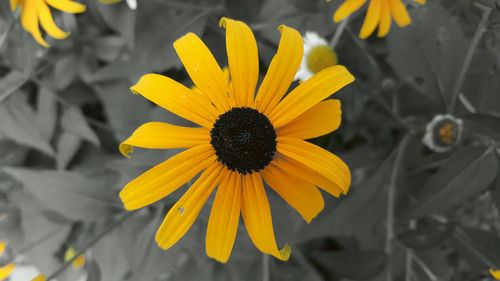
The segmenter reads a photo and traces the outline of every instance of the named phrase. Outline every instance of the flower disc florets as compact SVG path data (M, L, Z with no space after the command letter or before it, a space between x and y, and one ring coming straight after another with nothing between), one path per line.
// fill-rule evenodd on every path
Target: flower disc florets
M273 126L269 120L265 115L254 109L246 107L236 107L219 116L210 132L211 138L211 143L216 153L219 162L223 163L229 170L236 171L242 174L247 174L259 171L266 167L272 160L276 150L276 133Z

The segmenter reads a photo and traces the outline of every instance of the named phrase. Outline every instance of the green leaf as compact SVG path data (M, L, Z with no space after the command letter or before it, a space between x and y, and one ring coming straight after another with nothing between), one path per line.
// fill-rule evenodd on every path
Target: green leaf
M433 223L435 224L421 226L417 226L417 228L405 231L397 236L399 240L409 248L418 249L426 249L434 247L438 245L446 239L450 237L453 231L453 226L448 224Z
M137 12L137 19L135 45L134 49L129 53L124 54L115 62L97 71L94 76L94 81L101 81L119 78L128 78L135 80L145 73L156 72L162 72L167 69L180 66L180 61L175 53L172 45L175 40L189 32L198 34L202 34L205 27L208 14L213 10L191 11L174 11L167 5L154 1L142 1Z
M352 280L370 280L375 278L384 270L387 263L387 257L384 252L374 251L363 251L354 250L350 251L339 251L319 252L321 251L310 253L315 264L325 277L325 280L334 280L340 277Z
M494 140L500 143L500 117L488 114L469 114L464 116L463 117L465 130L480 135L485 136Z
M11 70L10 72L3 77L0 81L0 102L1 102L8 97L23 85L27 80L27 75L19 71L15 70Z
M492 268L499 268L500 266L500 242L500 237L496 234L492 232L477 229L467 228L456 228L453 235L452 245L461 257L465 259L469 264L477 269L483 271Z
M60 170L65 170L68 165L75 155L79 149L82 143L82 139L78 136L72 133L67 132L63 132L59 137L57 141L57 157L56 155L57 169Z
M457 206L473 196L478 194L487 189L496 176L498 169L498 162L493 149L489 148L485 150L483 147L468 147L453 154L429 181L420 194L416 204L407 211L407 217L413 218L441 212Z
M56 127L57 119L57 102L56 97L54 92L45 87L40 87L39 89L37 103L36 122L36 126L45 140L50 140L54 133Z
M8 101L0 104L0 134L1 134L14 141L19 144L36 149L50 156L54 155L54 151L50 145L48 139L44 137L37 126L36 115L27 103L27 102L16 96Z
M72 133L93 144L100 147L100 142L97 136L90 126L88 125L82 112L78 107L70 106L71 107L66 107L62 117L62 127L68 132Z
M416 9L411 12L413 24L405 28L392 28L388 38L388 44L389 52L388 61L402 80L408 82L423 95L430 99L438 110L444 106L443 100L449 102L454 84L466 53L467 42L458 21L438 2L434 1Z
M109 186L104 183L98 178L88 178L74 172L52 171L37 171L21 168L4 168L5 172L23 183L24 187L36 196L43 204L47 209L52 210L71 220L94 221L108 217L118 211L121 205L117 203L115 197L110 193Z

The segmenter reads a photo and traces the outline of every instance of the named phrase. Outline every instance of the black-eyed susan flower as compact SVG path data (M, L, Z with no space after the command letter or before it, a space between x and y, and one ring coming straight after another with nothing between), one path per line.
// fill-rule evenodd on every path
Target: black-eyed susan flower
M492 277L496 280L500 280L500 270L498 270L490 269L489 271Z
M305 81L311 77L315 74L326 68L336 65L338 61L337 55L333 49L326 40L314 32L306 32L304 39L304 45L303 49L304 53L299 70L297 72L295 78L301 81Z
M287 244L279 250L275 239L270 207L264 186L264 181L301 215L308 223L324 208L324 201L318 187L337 197L348 192L351 180L349 168L341 159L330 152L303 140L326 134L339 127L341 114L339 100L323 100L355 80L343 65L326 68L285 95L301 63L303 51L302 38L297 31L286 26L280 26L281 37L278 49L260 86L256 92L259 75L259 61L256 41L250 28L242 22L224 18L219 22L226 30L226 41L230 78L230 83L208 48L197 35L189 33L176 41L174 47L196 88L191 89L163 75L146 74L131 89L133 93L139 94L169 111L195 123L198 127L183 127L154 121L142 125L120 145L120 151L126 156L136 147L155 149L185 148L185 150L144 173L127 184L119 195L126 209L135 210L156 202L175 191L195 176L200 175L167 214L156 235L156 243L166 250L176 243L189 229L212 192L218 187L210 214L206 238L206 254L222 263L228 260L233 246L241 213L250 238L258 249L281 260L288 260L291 250Z
M0 241L0 280L4 280L8 278L12 273L16 266L16 264L10 260L12 260L12 259L8 252L7 248L7 244L3 241Z
M453 117L455 116L448 114L443 115L436 115L426 126L426 132L422 140L423 143L432 150L436 152L445 152L449 150L459 143L461 137L463 125L463 121L459 118Z
M334 14L333 19L335 23L340 22L361 8L368 1L369 3L366 15L360 32L359 37L364 39L370 36L375 30L378 27L377 37L385 37L389 32L393 19L399 27L405 27L411 23L411 19L403 0L345 0ZM412 0L421 5L425 4L426 0Z
M70 34L62 30L55 24L50 8L54 8L63 12L76 14L84 12L86 8L83 4L70 0L10 0L11 8L13 12L20 8L20 14L21 24L25 31L31 34L34 39L42 46L47 47L49 46L43 37L40 25L46 33L53 38L58 39L64 39Z

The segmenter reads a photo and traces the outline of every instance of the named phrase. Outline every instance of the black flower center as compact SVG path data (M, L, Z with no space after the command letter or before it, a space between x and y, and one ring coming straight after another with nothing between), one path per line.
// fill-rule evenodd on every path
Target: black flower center
M269 119L263 114L254 109L245 107L233 108L219 116L210 132L212 145L220 162L226 166L229 170L236 171L242 174L246 174L259 171L266 167L272 160L276 150L276 133Z

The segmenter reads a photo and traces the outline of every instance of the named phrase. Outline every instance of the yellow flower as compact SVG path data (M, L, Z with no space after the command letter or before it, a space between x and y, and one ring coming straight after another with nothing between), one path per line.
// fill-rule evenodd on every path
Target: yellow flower
M353 81L353 77L344 66L334 66L323 70L285 95L302 60L303 44L300 34L295 30L286 26L280 26L281 37L280 44L267 73L255 95L259 74L258 49L253 33L243 22L222 18L220 23L226 30L226 45L231 82L229 82L208 48L197 35L189 33L176 41L173 46L197 89L192 90L169 78L158 74L146 74L131 89L133 93L139 94L160 106L200 126L184 127L153 121L142 125L120 145L121 152L126 155L136 147L155 149L187 148L187 149L144 173L127 184L119 195L127 210L136 210L158 201L175 191L195 176L201 174L168 213L156 234L156 242L164 249L170 248L188 231L212 192L218 186L210 215L206 237L206 254L222 263L228 260L233 246L241 213L250 238L259 250L282 260L288 260L291 250L287 244L280 250L277 245L273 229L270 207L264 187L263 180L302 216L308 223L323 209L324 201L318 187L337 197L348 192L351 180L349 168L342 160L328 151L303 140L317 137L333 131L340 125L341 110L339 100L323 100Z
M377 37L385 37L390 30L392 18L400 28L408 25L411 23L411 19L406 8L403 0L368 0L369 4L365 19L360 32L359 37L364 39L370 36L378 26L378 30ZM345 0L334 14L333 19L335 23L342 21L344 19L358 10L368 1L366 0ZM422 5L425 4L426 0L412 0Z
M337 55L333 49L326 40L314 32L306 32L304 39L304 53L300 67L294 78L304 82L315 74L326 68L336 65L338 61Z
M86 262L85 256L83 255L81 255L77 257L72 263L73 268L76 269L82 268L84 266ZM71 247L68 247L65 253L64 257L64 261L66 261L66 262L72 259L76 255L76 251L75 248Z
M11 9L14 13L19 7L20 11L21 24L24 29L31 34L36 41L43 47L50 47L43 37L39 26L43 28L48 35L56 39L65 39L69 34L58 27L55 23L51 13L50 7L69 13L75 14L84 12L86 8L83 4L69 0L10 0Z
M500 280L500 270L498 270L490 269L489 271L491 275L492 275L495 280Z

